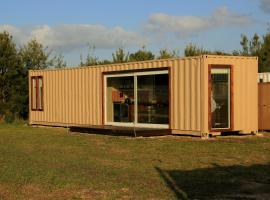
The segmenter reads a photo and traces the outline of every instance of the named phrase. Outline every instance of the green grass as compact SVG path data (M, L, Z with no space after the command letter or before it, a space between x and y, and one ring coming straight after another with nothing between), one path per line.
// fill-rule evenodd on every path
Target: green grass
M204 140L196 138L173 136L149 138L137 138L87 134L69 134L65 129L57 128L37 128L20 125L12 125L0 124L0 199L178 199L193 198L204 199L222 199L263 198L270 194L270 133L265 133L264 137L252 136L237 137L233 136Z

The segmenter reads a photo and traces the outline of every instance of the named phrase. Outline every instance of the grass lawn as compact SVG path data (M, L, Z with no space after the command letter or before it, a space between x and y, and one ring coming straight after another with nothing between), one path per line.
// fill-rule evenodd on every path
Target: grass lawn
M187 199L265 199L270 198L270 133L266 133L262 136L226 137L204 140L197 138L174 136L147 138L137 138L87 134L69 134L65 129L57 128L37 128L20 125L12 125L0 124L0 199Z

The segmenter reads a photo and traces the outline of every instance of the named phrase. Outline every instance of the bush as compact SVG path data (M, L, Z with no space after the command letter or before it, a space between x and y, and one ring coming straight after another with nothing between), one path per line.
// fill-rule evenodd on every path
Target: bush
M4 117L4 121L7 123L13 123L15 119L14 115L12 113L8 112L9 113L6 113Z

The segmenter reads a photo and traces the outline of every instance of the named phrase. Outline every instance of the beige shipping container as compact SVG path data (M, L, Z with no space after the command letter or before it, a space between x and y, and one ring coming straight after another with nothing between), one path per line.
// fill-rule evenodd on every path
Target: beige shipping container
M258 75L258 61L256 57L202 55L204 56L178 58L95 66L58 69L29 70L29 121L30 125L75 126L100 126L104 125L121 126L130 126L154 128L166 128L175 134L208 134L214 132L238 131L244 133L255 133L258 129L258 89L257 85Z

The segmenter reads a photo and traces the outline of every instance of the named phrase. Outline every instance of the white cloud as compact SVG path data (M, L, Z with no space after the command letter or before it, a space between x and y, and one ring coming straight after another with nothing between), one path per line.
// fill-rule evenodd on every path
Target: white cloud
M209 16L173 16L162 13L156 13L151 15L148 21L145 25L145 31L152 33L164 33L162 34L172 33L178 38L184 38L196 34L201 31L205 31L209 29L220 28L220 27L243 26L249 24L253 21L249 15L243 15L229 11L227 7L219 7Z
M269 13L270 15L270 0L260 0L260 7L265 13Z
M128 31L120 27L116 27L110 28L100 25L76 24L68 24L64 25L60 25L53 27L46 25L31 27L17 27L9 25L0 25L0 31L7 31L13 35L15 41L20 45L24 44L31 39L35 38L36 39L45 46L47 46L51 49L54 49L64 51L71 51L75 49L84 47L88 44L95 46L97 48L106 49L122 47L131 46L141 46L147 42L139 33Z

